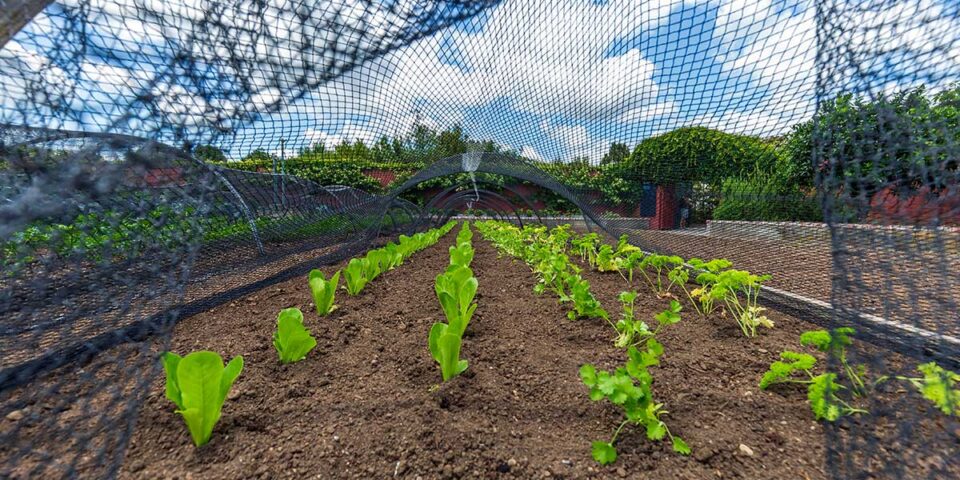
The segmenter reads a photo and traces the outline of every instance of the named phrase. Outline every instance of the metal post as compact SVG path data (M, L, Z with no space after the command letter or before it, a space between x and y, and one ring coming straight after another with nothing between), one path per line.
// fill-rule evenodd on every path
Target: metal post
M286 175L285 168L285 139L281 137L280 141L281 147L281 175L280 179L281 185L281 203L286 210L285 182Z

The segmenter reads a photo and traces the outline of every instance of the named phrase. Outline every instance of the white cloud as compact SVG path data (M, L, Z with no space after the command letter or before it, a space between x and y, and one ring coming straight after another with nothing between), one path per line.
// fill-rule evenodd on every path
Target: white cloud
M553 124L544 120L541 124L541 129L546 132L549 138L561 146L561 150L566 153L566 157L561 157L562 160L571 160L575 157L585 157L595 160L599 159L608 149L610 142L604 139L598 138L590 134L586 128L580 125Z
M644 105L639 106L626 111L620 115L619 120L624 123L644 122L654 120L658 120L671 117L675 115L679 112L679 107L675 102L667 100L663 102Z
M816 30L815 9L812 3L803 2L801 12L794 14L778 10L784 5L768 0L730 0L720 4L714 36L721 45L719 58L729 69L746 73L756 82L767 89L767 94L752 106L753 114L723 114L727 119L704 118L715 124L725 123L740 126L746 131L762 133L789 129L789 125L806 119L813 113L815 98L816 62ZM740 42L744 39L752 40L740 50Z
M352 124L347 124L334 133L332 133L317 129L308 129L305 133L305 138L310 146L319 145L323 145L326 149L331 149L344 142L354 142L359 140L369 145L377 141L380 135L364 127Z
M530 159L540 161L545 160L532 146L526 145L521 148L520 153L521 156Z
M474 137L490 138L516 147L527 146L542 151L557 151L546 143L560 141L561 156L588 155L598 160L609 144L598 148L596 139L585 140L587 123L645 121L656 115L676 113L676 105L662 99L663 90L653 81L654 67L636 48L616 57L608 57L607 50L617 39L629 37L663 20L677 2L637 3L624 0L613 0L602 5L591 2L563 2L556 4L507 0L490 11L482 32L469 34L456 30L449 31L450 39L437 34L367 64L360 69L321 87L314 96L315 103L323 106L324 117L372 116L368 125L385 134L402 133L408 122L401 120L417 112L443 127L464 121L464 110L469 108L480 121L465 126ZM563 118L563 126L538 132L503 124L515 121L510 109L547 118ZM466 68L442 62L442 52L462 63Z
M832 54L825 66L825 74L832 77L833 88L845 88L872 94L887 93L924 84L931 90L935 91L956 80L960 72L960 43L957 39L957 33L960 29L960 6L954 2L945 2L934 0L906 0L875 5L843 5L834 12L836 20L828 25L831 41L825 45ZM833 25L849 25L842 29Z
M420 2L401 0L388 10L362 0L325 1L306 13L296 0L227 4L207 0L61 0L68 9L83 4L96 32L91 38L105 48L131 48L146 63L166 64L173 45L187 45L191 58L217 66L205 83L225 82L202 95L177 78L152 85L153 66L133 70L88 60L69 73L56 66L38 47L13 40L0 52L0 108L18 112L32 80L57 97L60 92L72 108L92 110L114 98L119 109L144 86L151 85L155 108L168 123L209 128L231 118L282 106L287 110L251 128L257 135L237 135L246 138L283 137L332 146L344 141L373 141L381 135L403 135L417 120L439 129L461 122L471 135L521 149L523 156L600 159L612 140L629 142L682 125L702 125L738 133L775 136L813 113L817 67L815 0L804 0L792 10L776 0L711 0L718 7L715 32L716 54L732 84L715 88L740 88L738 78L748 78L762 90L724 103L705 98L689 112L680 107L691 103L653 81L658 68L636 48L608 57L610 46L663 22L682 0L636 2L631 0L545 2L505 0L487 12L483 31L471 33L450 29L381 56L321 86L302 101L289 104L291 92L316 79L328 68L344 67L358 50L388 46L408 25L404 19L418 10ZM956 7L934 0L907 0L899 2L835 2L826 25L824 74L837 88L855 86L875 92L888 92L933 78L954 79L960 74L960 47ZM29 27L33 33L56 30L56 20L41 14ZM251 97L222 95L242 79L251 88ZM129 119L129 128L152 128L158 119L146 117ZM105 125L120 112L102 108L92 126ZM467 68L443 63L441 52L463 63ZM193 22L216 15L200 32ZM852 66L858 66L866 77L856 79ZM162 18L164 22L146 23L146 18Z

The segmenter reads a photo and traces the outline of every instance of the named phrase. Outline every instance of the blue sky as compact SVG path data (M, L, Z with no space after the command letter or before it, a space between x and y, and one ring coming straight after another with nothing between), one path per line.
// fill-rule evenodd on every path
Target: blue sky
M701 125L732 132L766 136L781 134L813 113L816 95L815 21L812 0L608 1L568 0L547 3L509 0L469 20L373 60L290 101L303 65L326 65L342 60L328 52L389 38L406 26L386 12L364 11L361 2L337 4L336 19L344 25L366 19L360 36L314 28L290 29L298 20L272 1L264 14L239 7L216 13L224 25L244 25L266 34L258 48L239 49L220 40L228 37L244 43L243 34L212 35L188 48L197 63L170 67L171 53L182 49L192 24L176 22L176 17L200 18L209 7L204 0L143 1L165 24L140 24L132 14L134 2L94 0L87 18L91 25L80 64L59 60L54 45L63 43L59 9L75 7L69 1L52 5L0 52L0 121L97 131L107 130L169 138L171 131L156 132L156 119L183 126L188 137L209 138L217 125L226 132L217 139L236 158L257 147L276 152L283 137L290 151L306 145L402 134L418 121L440 129L459 123L473 138L490 139L532 158L568 160L581 155L597 161L612 141L634 144L642 139L686 125ZM829 51L847 51L847 57L825 58L818 71L834 89L852 88L874 94L923 83L941 85L958 78L960 52L958 6L929 0L909 0L864 13L860 3L838 3L831 16L843 27ZM21 91L26 79L60 94L55 110ZM257 92L252 97L218 96L243 82ZM869 75L854 78L844 61L865 68ZM243 124L227 120L248 114L260 119ZM333 14L318 7L312 20L321 21ZM239 64L222 61L228 48ZM302 48L308 45L336 45L335 49Z

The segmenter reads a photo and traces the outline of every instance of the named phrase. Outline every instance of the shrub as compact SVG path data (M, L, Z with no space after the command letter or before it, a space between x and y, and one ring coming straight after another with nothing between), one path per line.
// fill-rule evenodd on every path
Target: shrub
M816 198L802 193L798 188L788 187L771 184L769 180L758 177L745 179L729 178L723 182L721 200L713 212L714 220L776 221L813 221L818 222L823 220L821 207Z
M775 147L759 138L726 133L702 127L683 127L668 133L646 139L637 146L625 164L632 177L662 185L683 183L702 182L709 184L720 184L725 178L751 175L756 172L770 172L776 160Z

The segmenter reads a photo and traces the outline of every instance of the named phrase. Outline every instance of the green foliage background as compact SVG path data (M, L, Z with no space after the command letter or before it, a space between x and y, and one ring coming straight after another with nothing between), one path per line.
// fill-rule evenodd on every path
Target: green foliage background
M641 201L645 184L676 185L689 196L697 219L821 221L820 200L816 195L818 181L824 183L820 190L835 192L849 203L861 203L849 207L852 222L863 218L864 199L891 183L904 191L921 187L944 188L948 180L957 176L957 158L950 155L951 147L960 144L960 89L956 86L931 94L921 87L869 100L846 93L822 104L815 118L796 124L785 136L766 138L728 133L704 127L683 127L642 141L631 150L625 143L613 143L598 165L592 165L584 158L550 162L528 160L577 193L591 195L606 204L634 206ZM324 184L342 184L376 192L392 189L435 160L470 151L496 152L519 157L519 153L491 142L470 139L458 125L440 132L418 124L403 138L382 137L371 146L359 141L325 149L322 145L302 151L286 162L286 172ZM424 192L448 187L467 180L463 174L424 181L406 196L418 202ZM230 168L271 171L274 158L257 150L239 162L226 163ZM574 206L546 190L535 195L552 211L574 213ZM396 180L384 188L363 172L375 169L396 173ZM496 185L513 184L518 181L493 174L480 177ZM203 151L204 158L220 158L215 152Z

